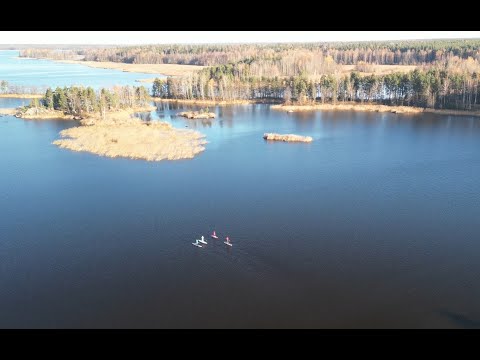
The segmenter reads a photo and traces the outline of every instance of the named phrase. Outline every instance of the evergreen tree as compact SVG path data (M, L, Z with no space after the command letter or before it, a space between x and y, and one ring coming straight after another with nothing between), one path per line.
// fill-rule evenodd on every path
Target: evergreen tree
M6 93L7 93L9 86L8 82L4 80L3 79L0 83L0 88L1 92L5 94Z
M54 107L54 95L51 89L49 87L46 91L44 98L43 97L42 102L45 107L49 109L53 109Z

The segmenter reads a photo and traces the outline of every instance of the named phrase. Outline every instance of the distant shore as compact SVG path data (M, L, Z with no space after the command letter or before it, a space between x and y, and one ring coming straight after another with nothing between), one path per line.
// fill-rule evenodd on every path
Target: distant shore
M467 111L443 109L435 109L405 106L392 106L373 104L347 103L338 103L336 104L294 105L272 105L271 108L277 110L288 112L317 111L315 110L342 110L376 112L405 113L432 113L446 115L480 116L480 111Z
M0 98L23 98L28 99L41 98L45 95L39 94L0 94Z
M160 74L168 76L182 76L195 71L205 68L205 66L170 64L131 64L112 62L82 61L84 60L61 60L47 59L53 61L70 64L77 64L84 65L89 67L98 68L118 70L126 72L154 74ZM150 82L153 79L146 79L144 80L140 79L140 81Z
M207 66L193 65L169 64L133 64L113 62L74 60L63 60L44 58L38 58L18 57L21 59L33 59L48 60L56 62L71 64L77 64L84 65L89 67L98 68L118 70L126 72L154 74L159 74L169 76L182 76L188 73L200 70ZM139 81L146 82L153 82L153 79L139 79Z

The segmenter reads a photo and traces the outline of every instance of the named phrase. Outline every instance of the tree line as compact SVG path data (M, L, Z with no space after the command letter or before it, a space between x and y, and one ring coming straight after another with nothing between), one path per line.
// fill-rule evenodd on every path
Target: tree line
M314 102L331 103L352 101L357 102L371 102L393 105L417 106L441 109L477 110L480 106L480 72L471 72L446 66L440 66L421 68L408 73L397 72L385 75L374 75L363 76L355 70L349 74L336 73L323 75L313 78L303 74L286 78L278 77L250 77L236 71L235 66L220 66L203 69L203 71L182 77L170 77L166 79L155 79L152 88L153 97L176 99L228 100L242 99L257 100L279 100L289 103L305 104Z
M172 64L184 64L209 66L233 63L248 59L259 60L278 60L296 53L312 53L325 57L330 56L337 64L348 65L354 65L361 61L371 64L386 65L421 65L447 61L455 57L466 60L470 57L480 61L480 39L446 39L442 40L377 41L337 43L333 42L313 43L246 44L204 44L190 45L186 44L166 45L153 45L101 48L89 48L62 50L46 49L25 49L20 51L20 56L29 57L61 59L75 59L80 57L90 61L107 61L127 63Z
M58 110L70 115L79 116L100 111L104 116L106 112L126 108L132 108L147 105L150 99L147 88L140 86L116 86L111 89L103 88L97 91L90 87L83 87L73 86L71 87L58 87L52 91L51 87L47 89L44 96L37 105L53 110Z

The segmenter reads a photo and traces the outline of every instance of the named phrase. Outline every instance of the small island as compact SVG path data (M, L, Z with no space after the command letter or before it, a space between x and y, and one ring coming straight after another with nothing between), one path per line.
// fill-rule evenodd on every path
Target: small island
M216 118L215 113L211 112L208 112L208 110L206 111L195 111L183 112L177 113L177 116L181 116L186 118L189 119L207 119Z
M109 115L107 120L90 119L81 121L82 126L67 129L60 132L62 139L56 140L52 144L74 151L84 151L107 157L120 157L152 161L190 159L199 153L205 150L205 135L195 131L173 128L171 124L163 122L146 122L136 118L132 118L128 111Z
M278 141L291 142L312 142L313 138L309 136L303 136L292 134L284 134L270 133L266 133L262 137L266 140Z

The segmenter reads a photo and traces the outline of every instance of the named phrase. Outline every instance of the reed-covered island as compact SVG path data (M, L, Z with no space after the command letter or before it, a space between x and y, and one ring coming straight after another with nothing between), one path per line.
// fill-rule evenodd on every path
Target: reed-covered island
M262 137L266 140L274 141L293 142L312 142L313 138L309 136L304 136L292 134L284 134L270 133L266 133Z
M203 109L200 111L189 111L177 113L177 116L180 116L189 119L211 119L216 117L215 113L207 111L209 110L207 109Z
M203 135L196 131L173 128L171 124L163 122L146 122L136 118L132 118L129 112L122 111L114 114L109 114L107 120L89 120L81 126L63 130L60 134L62 138L53 142L57 146L75 151L84 151L107 157L120 157L152 161L190 159L204 150L206 142Z

